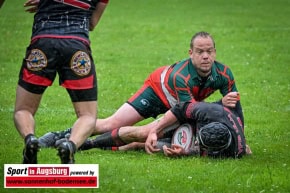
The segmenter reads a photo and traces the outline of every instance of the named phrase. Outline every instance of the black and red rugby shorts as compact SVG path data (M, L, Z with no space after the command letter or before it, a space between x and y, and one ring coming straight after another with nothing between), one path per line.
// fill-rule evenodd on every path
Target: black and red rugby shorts
M41 38L32 42L26 50L26 55L20 71L18 84L28 91L37 94L43 94L45 90L48 86L51 86L54 81L57 73L59 77L59 85L60 85L66 88L73 102L88 101L97 101L97 80L95 67L91 52L90 46L80 40L60 38Z

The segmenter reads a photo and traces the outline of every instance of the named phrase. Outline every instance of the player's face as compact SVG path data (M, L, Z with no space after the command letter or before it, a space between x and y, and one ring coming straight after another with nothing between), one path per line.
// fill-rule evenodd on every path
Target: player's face
M206 76L210 74L212 66L214 62L216 55L216 49L214 48L214 44L211 38L209 37L198 37L194 39L193 44L193 48L189 50L189 54L193 64L195 67L199 75L204 76Z

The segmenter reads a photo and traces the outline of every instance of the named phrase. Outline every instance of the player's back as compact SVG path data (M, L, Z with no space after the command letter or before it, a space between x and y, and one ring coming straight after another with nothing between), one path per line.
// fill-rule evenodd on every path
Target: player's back
M74 36L86 39L88 40L89 36L89 25L92 12L95 8L95 6L98 1L71 1L65 4L61 2L50 0L46 0L44 1L40 1L37 12L34 17L33 32L32 37L39 36L57 37L64 36L62 37L68 36Z

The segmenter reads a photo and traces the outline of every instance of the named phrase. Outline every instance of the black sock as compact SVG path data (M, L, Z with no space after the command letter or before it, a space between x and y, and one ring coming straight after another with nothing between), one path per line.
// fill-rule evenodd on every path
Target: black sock
M30 134L26 135L24 141L25 141L25 145L29 139L33 136L35 135L33 134Z
M117 128L111 131L112 132L107 132L103 134L98 136L93 140L92 141L94 147L100 147L98 148L107 147L116 147L121 146L126 144L127 143L123 142L119 136L118 131L119 133L119 128Z

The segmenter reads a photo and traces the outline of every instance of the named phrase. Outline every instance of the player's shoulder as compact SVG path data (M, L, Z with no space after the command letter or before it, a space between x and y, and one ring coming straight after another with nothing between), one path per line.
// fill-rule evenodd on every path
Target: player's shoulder
M217 61L215 61L213 65L213 68L215 68L215 71L219 74L232 74L232 72L229 66Z
M219 61L214 61L214 66L220 69L230 68L227 66L227 65Z
M171 66L175 68L180 68L181 66L188 65L190 63L190 59L188 58L184 59L183 59L176 62Z
M190 63L190 59L182 59L184 60L179 60L181 61L174 63L176 64L171 65L171 76L177 78L177 77L181 78L178 76L184 77L182 76L186 76L191 72L189 72L190 67L188 66L192 65Z

